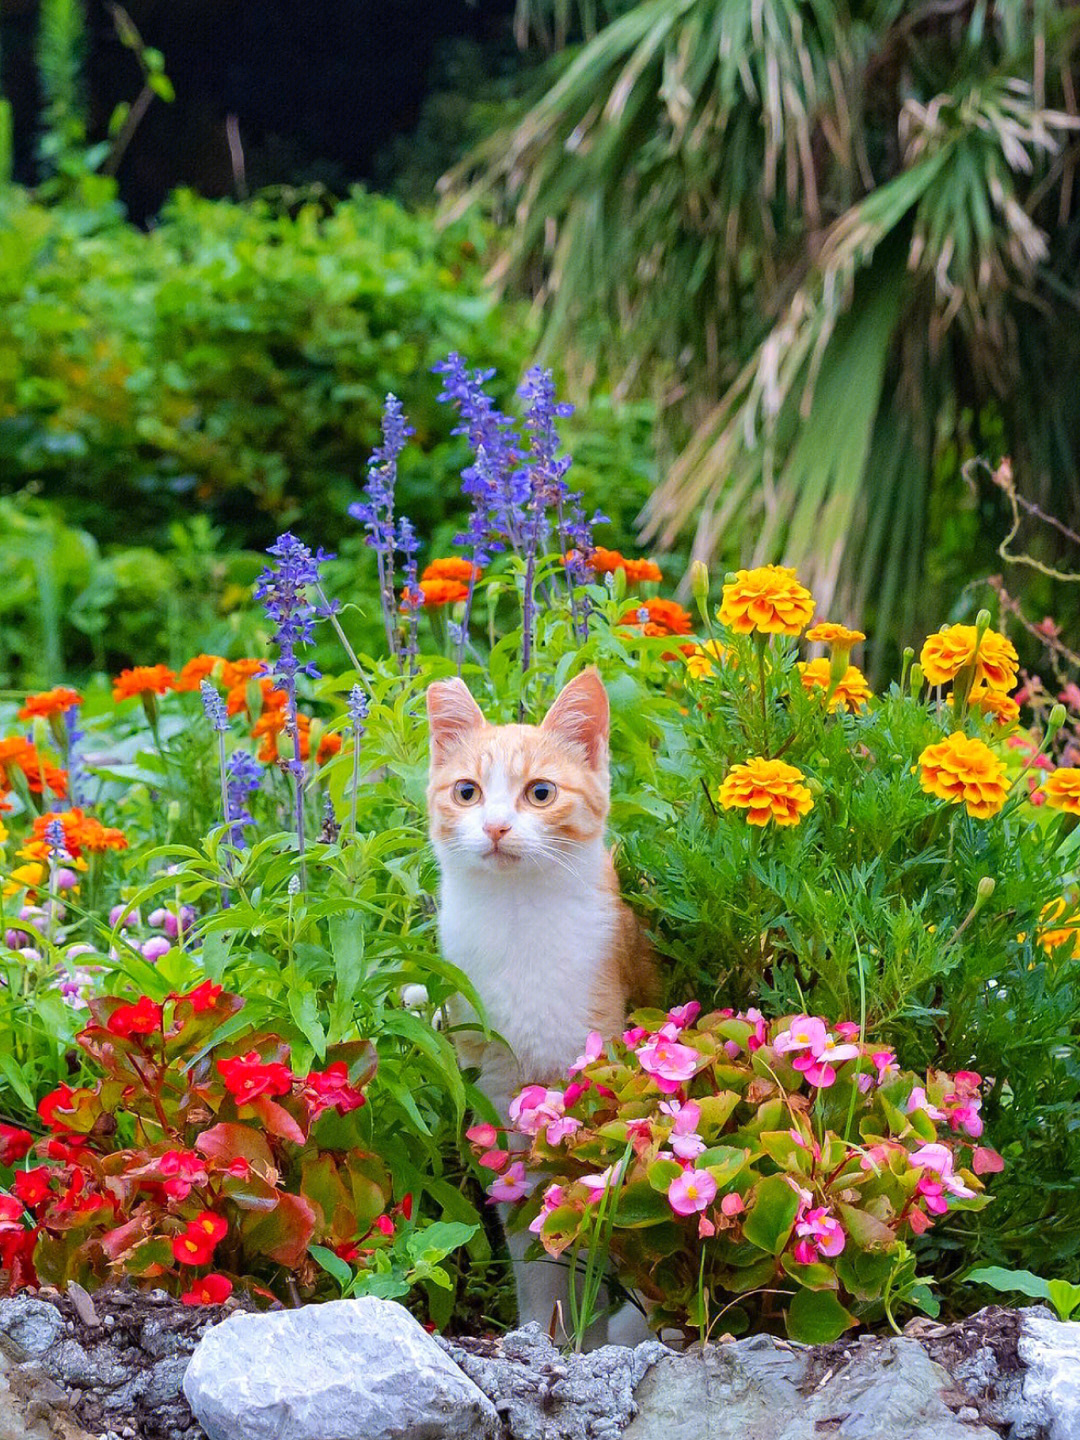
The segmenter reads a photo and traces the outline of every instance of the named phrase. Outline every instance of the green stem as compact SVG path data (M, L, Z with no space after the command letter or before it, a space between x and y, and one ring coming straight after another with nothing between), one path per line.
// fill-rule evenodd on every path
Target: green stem
M767 706L765 660L765 648L767 644L767 637L758 634L755 638L755 647L757 651L760 692L763 754L766 759L770 758L770 748Z

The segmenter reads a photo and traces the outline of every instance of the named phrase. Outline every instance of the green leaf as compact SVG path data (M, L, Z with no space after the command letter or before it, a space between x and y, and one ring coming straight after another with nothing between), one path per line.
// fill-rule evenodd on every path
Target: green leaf
M1049 1282L1032 1272L1025 1270L1013 1270L996 1266L975 1268L965 1277L967 1282L983 1284L995 1290L1006 1293L1017 1292L1033 1298L1050 1299Z
M635 1228L651 1226L671 1219L672 1213L670 1206L664 1195L658 1193L649 1181L637 1181L623 1187L618 1194L614 1214L614 1224L624 1228Z
M1058 1279L1053 1279L1047 1282L1047 1290L1049 1298L1061 1320L1067 1320L1080 1306L1080 1285L1075 1284Z
M793 1298L786 1315L786 1329L791 1339L803 1344L829 1344L857 1323L855 1319L840 1303L832 1291L800 1289Z
M783 1176L768 1176L759 1182L753 1191L754 1199L743 1225L744 1236L751 1243L773 1255L779 1255L785 1248L793 1226L798 1207L798 1197Z
M329 921L330 947L333 955L337 988L337 999L350 1002L358 990L363 974L363 965L365 942L365 933L359 917L354 915L334 915Z
M312 1244L309 1248L309 1253L317 1262L326 1271L334 1278L343 1294L349 1289L353 1280L353 1272L350 1266L332 1250L320 1245Z

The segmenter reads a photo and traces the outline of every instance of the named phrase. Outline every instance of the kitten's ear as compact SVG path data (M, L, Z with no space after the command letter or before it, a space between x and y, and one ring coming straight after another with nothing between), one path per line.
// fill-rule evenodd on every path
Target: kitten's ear
M567 683L556 699L541 725L541 729L582 745L587 752L589 763L596 768L606 757L610 714L607 693L595 668L590 667Z
M457 744L471 731L481 727L485 724L484 716L462 680L457 678L448 681L431 683L427 690L427 703L432 759L440 757Z

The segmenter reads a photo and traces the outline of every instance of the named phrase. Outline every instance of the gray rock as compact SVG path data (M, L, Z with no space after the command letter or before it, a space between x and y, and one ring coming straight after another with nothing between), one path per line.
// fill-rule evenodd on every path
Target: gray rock
M665 1346L653 1341L632 1349L611 1345L580 1355L562 1355L539 1325L531 1324L504 1337L495 1347L469 1347L450 1341L438 1342L495 1405L507 1440L617 1440L636 1411L634 1390L652 1364L670 1353Z
M499 1427L495 1408L401 1305L370 1296L291 1310L233 1316L205 1333L186 1373L183 1389L191 1409L211 1440L495 1440Z
M1013 1418L1013 1436L1018 1440L1045 1435L1046 1440L1080 1440L1080 1324L1059 1322L1040 1306L1024 1311L1017 1351L1027 1368L1023 1380L1021 1401Z
M65 1322L55 1306L22 1294L12 1298L0 1300L0 1334L7 1338L25 1357L35 1357L43 1354L62 1337L65 1331Z
M824 1440L960 1440L997 1440L987 1427L959 1420L946 1405L942 1394L951 1384L947 1373L931 1361L916 1341L901 1339L857 1343L820 1374L811 1352L763 1335L737 1342L698 1350L686 1356L668 1355L653 1366L636 1392L639 1414L625 1431L624 1440Z

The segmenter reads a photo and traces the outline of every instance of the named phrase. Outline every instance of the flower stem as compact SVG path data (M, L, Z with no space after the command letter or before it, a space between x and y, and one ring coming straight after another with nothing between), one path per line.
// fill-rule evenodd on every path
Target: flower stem
M755 635L755 646L757 653L760 688L760 696L762 727L762 753L766 759L770 758L770 747L767 706L765 660L765 648L767 644L767 637L763 635Z

